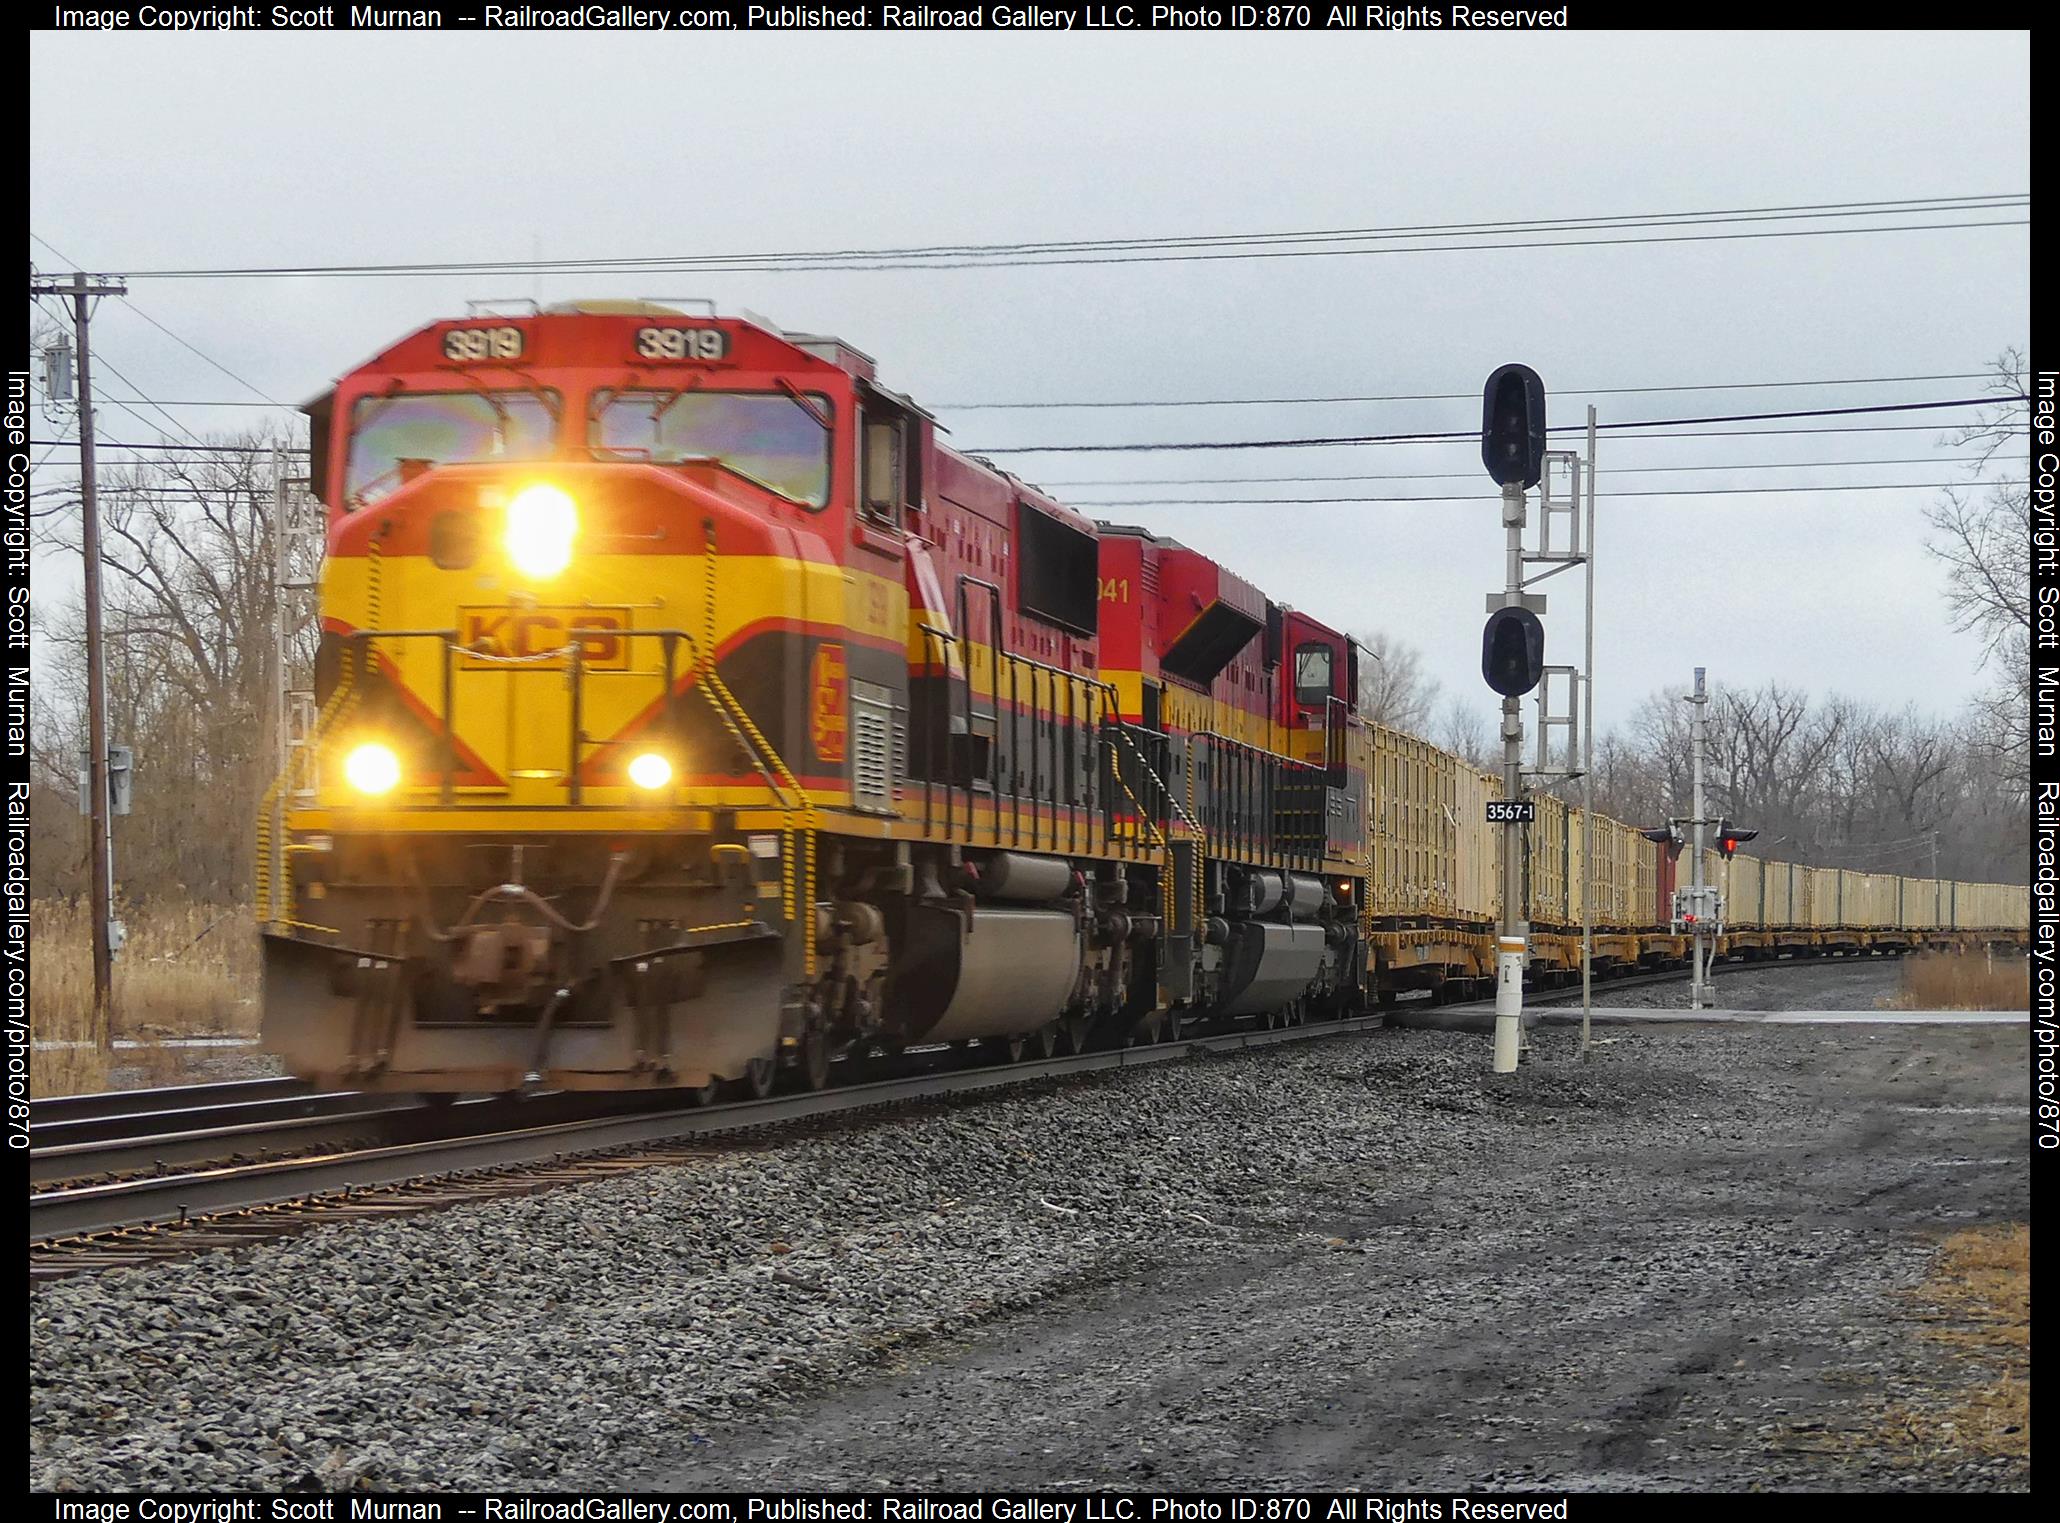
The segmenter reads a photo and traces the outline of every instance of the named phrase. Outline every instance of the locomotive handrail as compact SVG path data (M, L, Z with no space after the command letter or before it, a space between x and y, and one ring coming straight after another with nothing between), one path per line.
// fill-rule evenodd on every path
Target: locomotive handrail
M999 845L1001 836L999 774L999 719L1000 689L998 664L1004 653L1001 589L994 583L962 573L957 577L958 629L969 629L968 588L975 585L988 592L991 638L990 677L990 718L994 720L996 733L988 747L990 793L993 800L993 835L995 844ZM970 648L961 663L966 706L968 746L972 744L974 709L970 652ZM1012 758L1017 730L1016 691L1012 665L1010 687ZM969 794L967 833L971 833L971 803Z
M571 709L568 742L568 805L577 806L582 801L581 761L590 742L582 730L584 689L588 674L580 637L591 636L626 640L657 639L663 651L661 705L668 732L676 717L678 696L675 689L683 644L691 666L699 664L700 646L693 633L679 628L627 629L614 626L575 626L567 629L568 643L551 649L517 656L476 650L459 642L456 629L352 630L343 635L361 672L365 655L376 642L434 639L443 642L440 658L441 712L436 716L441 727L440 804L449 804L453 799L455 766L455 659L459 656L511 667L542 667L548 662L566 660L571 680ZM803 802L790 800L771 763L739 728L713 684L697 682L696 687L733 736L781 808L800 808Z
M1001 664L1009 666L1011 773L1021 775L1022 675L1028 672L1032 714L1029 783L1032 849L1046 848L1036 804L1047 800L1053 808L1051 850L1060 848L1057 813L1066 810L1067 850L1079 850L1082 813L1090 822L1099 812L1099 764L1086 768L1087 798L1078 801L1070 795L1080 729L1098 733L1104 722L1096 718L1099 707L1120 716L1120 699L1111 682L1068 670L995 645L991 649L996 732L990 744L989 786L996 817L993 839L999 845L1002 795L998 749ZM963 635L927 622L915 625L925 641L923 660L925 672L934 663L944 672L946 721L956 717L956 693L964 691L967 733L971 735L974 703L971 674L971 641ZM918 751L925 763L925 830L935 827L934 789L941 783L944 793L944 835L956 833L958 777L947 733L940 756L933 731L935 705L921 705ZM1013 834L1021 845L1023 786L1012 780L1008 793L1013 807ZM953 682L946 657L953 646L962 650L963 683ZM959 589L964 616L967 584L998 592L992 583L963 576ZM965 832L970 843L974 825L970 772ZM1001 640L999 603L992 605L989 628ZM1066 694L1064 721L1060 719L1056 694L1063 683ZM1052 715L1048 728L1042 719L1046 692L1050 695ZM1048 749L1050 765L1048 780L1044 763ZM1040 727L1049 729L1049 736L1039 739ZM1142 813L1144 806L1130 795Z

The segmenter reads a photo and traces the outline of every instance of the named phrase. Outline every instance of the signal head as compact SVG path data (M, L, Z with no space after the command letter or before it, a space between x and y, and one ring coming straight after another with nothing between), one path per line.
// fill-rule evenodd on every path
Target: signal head
M1536 486L1541 478L1546 441L1545 387L1535 371L1524 365L1510 363L1493 372L1485 385L1482 436L1482 458L1490 477L1501 485Z
M1487 620L1483 631L1482 664L1483 677L1492 690L1506 697L1519 696L1536 688L1544 671L1544 630L1536 614L1523 607L1507 606L1493 610Z

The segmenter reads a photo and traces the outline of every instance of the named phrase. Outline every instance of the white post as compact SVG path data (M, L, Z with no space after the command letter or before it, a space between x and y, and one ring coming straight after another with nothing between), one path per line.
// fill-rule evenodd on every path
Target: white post
M1592 867L1593 683L1595 601L1595 520L1596 410L1592 404L1587 409L1588 428L1585 472L1586 516L1583 546L1584 554L1586 637L1583 667L1582 772L1582 848L1583 870L1582 895L1582 1050L1584 1058L1591 1050L1593 928L1592 901L1594 878Z
M1691 955L1691 1010L1704 1009L1704 841L1705 819L1704 788L1704 754L1706 739L1706 710L1705 669L1698 666L1695 670L1695 691L1689 702L1695 706L1692 730L1693 796L1693 856L1691 876L1691 901L1694 916Z
M1526 933L1521 907L1523 826L1513 817L1503 827L1503 902L1497 961L1497 980L1493 1072L1508 1073L1517 1069L1521 1031L1523 970ZM1503 520L1506 529L1507 604L1519 606L1521 596L1526 493L1521 483L1503 486ZM1502 708L1504 799L1514 804L1521 794L1521 717L1518 697L1504 697Z

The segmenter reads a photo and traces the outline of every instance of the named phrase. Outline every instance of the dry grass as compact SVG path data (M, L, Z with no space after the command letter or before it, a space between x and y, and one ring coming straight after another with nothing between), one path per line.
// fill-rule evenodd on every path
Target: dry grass
M32 1049L30 1057L31 1094L41 1096L99 1093L109 1088L109 1062L107 1056L89 1047L57 1050Z
M1970 1458L2030 1459L2029 1349L2029 1228L2022 1223L1961 1231L1946 1239L1926 1281L1908 1293L1922 1337L1962 1353L1975 1377L1971 1384L1925 1386L1911 1399L1874 1407L1856 1426L1811 1424L1788 1430L1775 1446L1785 1452L1845 1457L1880 1455L1899 1467L1955 1465ZM1855 1382L1869 1386L1875 1377L1866 1374Z
M124 912L129 937L115 963L113 1036L140 1040L191 1035L254 1035L258 1025L256 932L249 908L188 904ZM90 918L84 904L40 900L31 906L31 964L30 997L32 1035L39 1041L90 1041L93 1035ZM39 1094L81 1093L106 1087L109 1064L103 1055L91 1049L35 1049L31 1057L33 1091ZM145 1068L170 1055L160 1048L122 1053L122 1060Z
M2017 955L1992 956L1982 953L1923 953L1902 963L1902 989L1887 1002L1890 1008L1909 1009L2024 1010L2029 1008L2028 961Z
M1988 1382L1956 1393L1943 1405L1891 1408L1885 1420L1889 1431L1922 1448L1969 1449L1985 1455L2030 1456L2029 1355L2029 1224L2010 1224L2001 1227L1965 1230L1948 1239L1930 1278L1913 1294L1927 1306L1924 1335L1973 1355L1996 1377Z

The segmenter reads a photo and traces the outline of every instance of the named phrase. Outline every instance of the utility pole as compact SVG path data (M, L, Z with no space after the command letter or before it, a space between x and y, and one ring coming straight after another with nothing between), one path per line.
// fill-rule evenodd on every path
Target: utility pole
M1692 726L1693 810L1693 829L1691 883L1695 916L1692 939L1691 1010L1704 1009L1705 982L1704 933L1706 918L1704 883L1704 860L1706 816L1704 794L1704 759L1707 732L1706 715L1708 700L1705 684L1705 668L1696 667L1693 694L1686 699L1694 708Z
M90 298L127 294L124 283L74 272L66 282L34 280L30 292L71 297L76 341L83 539L89 746L88 782L90 811L89 844L94 1002L93 1033L96 1046L104 1052L112 1048L112 963L116 942L113 916L108 733L101 600L101 557L95 469L94 424L88 335Z

